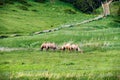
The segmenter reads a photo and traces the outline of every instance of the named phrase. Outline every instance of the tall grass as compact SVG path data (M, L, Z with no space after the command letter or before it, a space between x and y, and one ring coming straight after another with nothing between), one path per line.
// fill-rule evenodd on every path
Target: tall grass
M85 54L81 54L74 52L55 52L51 51L47 52L45 51L41 52L37 51L23 51L5 52L1 52L0 55L0 66L1 74L0 72L1 77L0 78L3 79L42 79L42 78L53 79L66 80L71 79L89 79L94 80L92 79L108 80L106 79L113 80L118 80L119 78L119 55L118 57L119 51L113 50L109 50L111 51L106 51L105 53L97 51L91 52L91 53L89 52Z

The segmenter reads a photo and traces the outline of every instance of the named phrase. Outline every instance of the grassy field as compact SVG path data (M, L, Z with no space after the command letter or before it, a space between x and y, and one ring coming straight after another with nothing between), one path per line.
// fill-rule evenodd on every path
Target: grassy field
M101 80L119 80L119 66L120 68L119 60L119 55L118 57L119 51L113 50L109 50L111 51L101 52L97 51L85 53L86 54L81 54L74 52L55 52L51 51L47 52L45 51L41 52L37 51L23 51L5 52L1 52L0 55L0 70L1 68L0 76L1 80L9 80L7 79L15 80L19 80L23 79L27 80L30 79L35 79L46 80L50 79L54 80L58 79L63 80Z
M12 37L11 37L0 39L0 48L2 47L15 48L24 48L28 50L24 50L12 51L10 52L0 51L0 80L55 80L119 80L120 78L120 63L119 65L120 59L119 60L120 54L120 23L115 22L115 14L97 21L95 21L85 24L75 26L68 28L64 28L58 31L36 35L32 35L31 33L37 31L42 30L51 29L51 25L55 25L52 27L54 28L63 24L74 23L82 21L95 16L96 15L89 15L78 12L78 10L76 14L69 14L64 12L64 10L69 8L73 10L75 9L70 5L69 4L65 5L65 3L57 3L53 5L48 4L50 3L44 4L32 3L30 0L29 2L32 6L27 8L30 10L26 11L22 10L17 7L19 4L19 6L22 4L16 3L13 5L7 5L3 8L0 8L0 13L1 11L0 18L0 35L10 35L14 33L17 34L24 34L24 36ZM53 50L45 51L41 51L39 50L40 46L43 42L54 42L59 46L67 42L71 42L79 45L79 46L84 52L84 54L80 54L79 52L61 51L51 51ZM52 8L53 12L49 10ZM58 11L56 10L61 9ZM33 21L30 20L32 19ZM40 21L38 20L41 19Z
M3 47L17 47L34 48L39 48L42 43L45 42L54 42L58 45L61 45L66 42L71 42L79 44L79 46L80 46L85 49L91 49L96 50L94 48L96 47L93 47L97 44L99 45L95 48L101 49L102 47L108 48L112 48L119 49L119 45L120 45L119 43L120 37L119 33L120 29L118 25L114 27L115 26L111 26L112 21L113 23L113 19L112 17L108 17L98 21L96 21L89 23L69 28L65 28L61 30L54 32L41 34L37 35L25 36L15 37L0 39L0 46ZM85 45L90 44L90 47L89 47ZM106 47L105 44L109 46ZM96 24L100 23L99 24L99 25Z
M47 80L49 79L54 80L58 79L63 80L77 80L75 79L82 80L95 80L93 79L100 80L119 80L120 66L119 62L120 52L120 43L119 45L120 37L120 29L119 27L115 27L108 25L113 21L112 17L108 17L101 20L89 23L83 25L79 25L74 27L69 28L65 28L61 30L54 32L37 35L29 36L23 36L11 38L8 38L0 39L0 46L3 47L22 47L30 49L28 50L22 51L4 52L0 52L0 59L1 79L10 79L14 80L14 79L18 80L25 79L34 79ZM79 44L79 45L83 51L84 49L84 54L81 54L77 52L73 52L65 51L66 52L58 51L39 51L38 49L43 42L54 42L59 46L66 42L71 42ZM95 24L99 23L99 25Z

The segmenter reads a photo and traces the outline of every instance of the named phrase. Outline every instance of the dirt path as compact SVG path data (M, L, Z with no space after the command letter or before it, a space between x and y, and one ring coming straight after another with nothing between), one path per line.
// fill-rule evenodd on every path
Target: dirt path
M32 34L36 34L34 35L45 33L57 31L63 28L67 28L72 27L83 24L87 23L101 19L105 16L102 15L100 15L96 17L91 19L85 20L79 23L69 24L60 26L60 27L52 29L46 30L35 32Z
M7 52L20 50L29 50L26 48L12 48L4 47L0 47L0 50L1 52L6 51Z

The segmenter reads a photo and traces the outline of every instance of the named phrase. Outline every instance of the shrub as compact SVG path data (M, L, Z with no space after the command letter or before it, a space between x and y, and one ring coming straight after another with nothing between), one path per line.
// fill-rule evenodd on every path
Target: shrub
M13 4L14 2L18 2L26 6L30 6L32 5L28 4L27 0L0 0L0 5L3 5L9 3L9 4Z
M77 13L73 10L69 9L65 9L64 12L70 14L75 14Z
M17 6L22 10L28 11L28 8L26 6L22 5L23 6Z
M92 12L102 4L97 0L59 0L61 1L70 3L74 5L74 7L85 13L91 13Z
M120 6L117 12L117 15L120 16Z
M47 0L34 0L36 2L43 3Z
M59 0L61 1L71 3L73 4L76 0Z

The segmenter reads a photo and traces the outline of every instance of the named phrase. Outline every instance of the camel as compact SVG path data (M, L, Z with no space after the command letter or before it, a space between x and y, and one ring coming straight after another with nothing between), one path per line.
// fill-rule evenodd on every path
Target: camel
M68 43L66 44L65 44L59 49L64 51L67 50L71 51L70 50L71 45L70 47L70 45L72 44Z
M79 48L79 46L75 44L72 44L70 48L72 52L73 51L78 51L82 53L84 52Z
M59 49L64 51L66 50L73 51L78 51L82 53L84 52L79 48L79 46L75 44L66 43L68 44L65 44Z
M51 49L56 50L57 49L57 45L56 47L55 43L43 43L41 46L41 51L44 49L48 50Z

